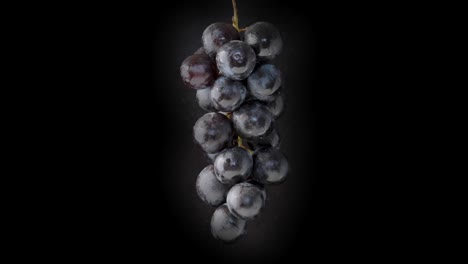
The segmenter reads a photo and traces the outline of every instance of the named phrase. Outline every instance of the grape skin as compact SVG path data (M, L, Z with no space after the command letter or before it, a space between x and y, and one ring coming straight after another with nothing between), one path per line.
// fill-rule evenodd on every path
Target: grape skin
M227 184L233 184L247 179L247 178L251 173L253 165L253 161L251 156L248 151L240 147L235 147L226 149L219 154L215 159L214 164L214 171L216 176L220 182Z
M201 89L197 90L196 95L196 97L198 101L198 105L204 110L208 112L212 112L216 111L216 109L213 105L211 99L211 88L204 88L206 89Z
M240 36L239 32L230 24L225 23L221 23L217 22L219 23L214 23L208 26L204 31L202 37L202 41L204 49L206 53L213 57L216 56L216 53L221 46L233 40L239 40Z
M223 204L216 209L212 216L211 221L211 231L214 238L221 240L225 242L233 242L246 233L246 221L240 219L234 216L228 209L227 204Z
M225 77L221 75L215 82L211 90L211 101L214 106L217 110L226 112L230 112L238 108L244 101L246 97L247 91L245 87L241 82L232 80Z
M256 58L254 50L248 45L244 42L236 40L230 42L223 45L218 51L216 56L216 60L217 66L222 75L234 80L242 80L248 77L252 72L256 64Z
M254 155L254 163L253 178L264 184L276 184L280 183L284 181L287 175L289 167L288 162L284 155L278 150L274 148L270 147L257 149Z
M226 197L229 190L230 186L224 184L219 181L216 176L214 172L214 165L209 165L202 170L198 176L196 182L196 189L197 193L201 200L208 204L212 206L217 206L225 202Z
M280 71L274 65L270 64L263 64L256 69L247 79L247 86L251 95L254 97L261 99L267 96L271 95L278 90L281 85L282 80Z
M258 216L265 205L265 201L266 193L264 192L258 187L251 183L244 182L235 185L229 190L226 201L230 212L235 216L243 220L252 220Z
M186 58L183 62L180 68L180 73L183 81L186 86L190 88L197 89L204 89L210 87L213 83L217 77L217 71L216 66L213 60L206 54L195 54Z
M268 103L267 106L274 118L278 118L282 113L284 108L284 101L282 96L281 95L277 95L274 101Z
M266 22L257 22L248 27L244 34L245 42L253 47L257 55L259 60L266 61L271 60L281 53L283 45L283 42L280 34L276 27L270 23Z
M273 118L272 115L266 106L258 102L251 101L244 104L234 112L232 118L234 127L238 134L245 138L251 138L260 136L266 133L270 127Z
M194 126L193 131L195 140L201 147L205 152L210 153L215 153L220 151L232 140L233 134L233 130L231 122L225 115L217 113L207 113L198 119Z

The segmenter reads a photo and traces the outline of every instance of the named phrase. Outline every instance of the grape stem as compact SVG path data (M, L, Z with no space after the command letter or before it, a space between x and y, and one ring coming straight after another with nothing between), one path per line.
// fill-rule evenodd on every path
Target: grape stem
M245 149L250 153L248 154L252 154L253 152L253 150L252 150L248 147L243 144L242 138L238 136L237 140L239 148L240 147Z
M244 31L247 29L245 28L239 28L238 19L238 12L237 7L236 0L232 0L232 3L234 12L234 16L232 18L233 27L239 32Z

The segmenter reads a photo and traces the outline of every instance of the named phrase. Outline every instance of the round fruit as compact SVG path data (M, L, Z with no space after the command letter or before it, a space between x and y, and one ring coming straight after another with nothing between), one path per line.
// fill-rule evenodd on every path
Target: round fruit
M266 96L271 95L278 90L281 85L281 76L280 72L274 65L270 64L264 64L260 66L248 77L247 82L248 89L252 96L260 99Z
M270 112L266 106L258 102L251 101L242 105L240 108L233 112L232 120L233 120L234 127L238 133L242 137L249 138L261 136L267 132L272 122L272 116Z
M227 184L233 184L247 179L251 172L253 165L253 161L251 156L248 151L240 147L235 147L224 150L215 158L214 165L214 171L216 176L220 182Z
M185 59L180 67L180 71L182 79L185 85L190 88L197 89L204 89L211 86L216 78L217 74L216 66L213 60L206 54L194 54Z
M209 165L202 170L198 176L196 182L196 190L199 197L206 203L212 206L217 206L225 202L226 196L229 190L229 186L223 184L216 178L213 165Z
M231 141L233 136L233 132L232 125L230 121L225 115L217 113L207 113L198 119L194 126L193 131L195 140L201 147L205 152L210 153L215 153L220 151Z
M196 95L196 97L198 101L199 106L203 109L208 112L212 112L216 111L211 101L211 88L204 88L206 89L201 89L197 90Z
M216 56L216 60L219 71L225 76L231 79L236 80L242 80L246 78L251 74L254 69L256 62L256 56L254 50L248 45L244 42L236 40L230 42L223 45L218 51Z
M237 218L231 214L226 204L223 204L216 209L211 219L211 231L213 236L217 239L227 242L232 242L239 238L239 237L245 233L246 221Z
M227 197L227 205L231 213L237 217L243 220L251 220L258 216L263 208L265 203L265 194L260 188L255 185L251 183L244 182L234 185L229 191Z
M250 26L249 26L245 32L245 42L253 47L260 61L261 60L271 60L281 53L282 48L283 44L281 36L278 30L272 24L265 22L258 22Z
M225 77L221 75L215 82L211 90L211 100L214 106L217 110L226 112L230 112L238 108L244 101L246 97L247 91L245 87L241 82L232 80Z
M263 183L270 184L280 183L284 181L287 175L288 171L288 161L280 151L272 147L267 147L256 150L254 157L254 163L253 178Z

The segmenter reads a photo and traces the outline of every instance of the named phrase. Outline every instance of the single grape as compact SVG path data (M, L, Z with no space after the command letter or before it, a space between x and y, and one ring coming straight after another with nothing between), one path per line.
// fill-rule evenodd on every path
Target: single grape
M245 42L253 47L260 61L261 60L271 60L281 53L282 48L283 44L281 36L278 30L272 24L265 22L257 22L248 27L244 34Z
M254 163L253 178L263 183L268 184L282 183L287 175L288 171L288 161L280 151L274 148L270 147L262 148L256 150L254 156Z
M197 90L196 95L198 102L199 106L204 110L209 112L213 112L216 111L211 101L211 88L204 88L206 89L201 89Z
M274 118L278 118L281 114L283 111L284 107L284 103L283 98L281 95L277 95L274 101L268 103L267 106Z
M239 219L232 214L230 212L226 204L223 204L216 209L211 219L211 231L214 238L221 240L225 242L232 242L239 238L242 235L246 233L246 221Z
M214 171L216 176L220 182L227 184L232 184L246 180L251 173L253 165L253 161L251 156L248 151L240 147L235 147L226 149L219 154L215 159L214 164Z
M225 202L226 196L229 189L231 187L222 183L216 178L213 165L209 165L202 170L198 176L196 182L196 189L197 193L201 200L208 204L212 206L217 206Z
M196 141L206 153L215 153L220 151L232 141L233 133L232 125L229 119L225 115L218 113L207 113L199 118L195 124L193 129L194 137Z
M240 108L233 112L232 118L234 125L234 127L239 135L244 138L248 138L257 137L263 135L269 129L272 122L272 115L266 106L258 102L252 101L244 103Z
M225 76L231 79L236 80L242 80L246 78L251 74L254 69L256 62L256 56L254 50L248 45L244 42L236 40L230 42L223 45L218 51L216 56L216 60L219 71Z
M251 220L258 216L263 208L265 203L265 199L264 192L260 188L255 185L251 183L244 182L234 185L229 191L227 197L227 205L231 213L235 216L243 220Z
M210 55L214 57L219 48L226 43L230 42L232 40L239 40L240 36L239 32L230 24L224 23L214 23L207 27L204 31L202 36L202 40L203 46L206 52Z
M255 70L247 79L247 86L251 95L256 98L261 99L266 96L271 95L278 90L281 85L282 80L280 71L272 64L264 64L255 69Z
M181 76L185 85L190 88L197 89L204 89L212 85L217 76L217 71L216 66L214 62L211 57L206 54L194 54L185 59L181 65L180 70Z
M221 75L215 82L211 90L211 100L214 106L217 110L226 112L230 112L238 108L244 101L246 97L247 91L245 87L241 82L232 80L227 78Z

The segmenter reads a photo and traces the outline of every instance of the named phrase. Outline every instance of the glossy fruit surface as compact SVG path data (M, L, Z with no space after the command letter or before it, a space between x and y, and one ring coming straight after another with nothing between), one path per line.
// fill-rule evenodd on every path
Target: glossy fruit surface
M220 111L226 112L230 112L238 108L244 101L246 97L247 91L244 85L239 81L235 81L221 75L215 82L211 90L211 101L216 109Z
M211 221L211 230L213 237L214 237L225 242L233 242L245 233L246 221L239 219L231 214L226 204L223 204L216 209L212 216Z
M231 122L225 115L218 113L207 113L198 119L194 126L193 131L194 137L196 141L206 153L216 153L224 149L227 145L232 139L233 135L233 131Z
M224 23L213 23L204 30L202 37L202 41L204 49L209 55L214 57L219 48L225 44L233 40L239 40L240 36L239 32L230 24Z
M226 149L219 154L216 158L214 162L214 171L216 176L220 182L227 184L233 184L242 181L246 180L251 173L253 165L253 160L251 156L248 151L240 147L235 147Z
M260 61L261 60L271 60L281 53L283 45L283 42L280 34L276 27L270 23L264 22L257 22L248 27L244 36L246 44L247 43L253 47Z
M217 66L222 75L231 79L236 80L242 80L246 78L251 74L254 69L256 62L256 56L254 50L248 45L244 42L236 40L230 42L223 45L218 51L216 56L216 60Z
M259 215L265 204L265 193L257 186L251 183L244 182L234 185L229 191L227 197L227 205L229 210L232 214L240 219L247 220L251 220L255 218Z
M265 134L270 127L273 118L270 112L266 106L258 102L250 101L243 104L240 108L233 112L232 120L233 120L234 127L238 134L243 137L248 138L257 137Z
M183 62L180 68L180 73L183 81L186 86L190 88L197 89L204 89L210 87L213 83L217 77L217 72L216 65L212 59L206 54L195 54L186 58Z

